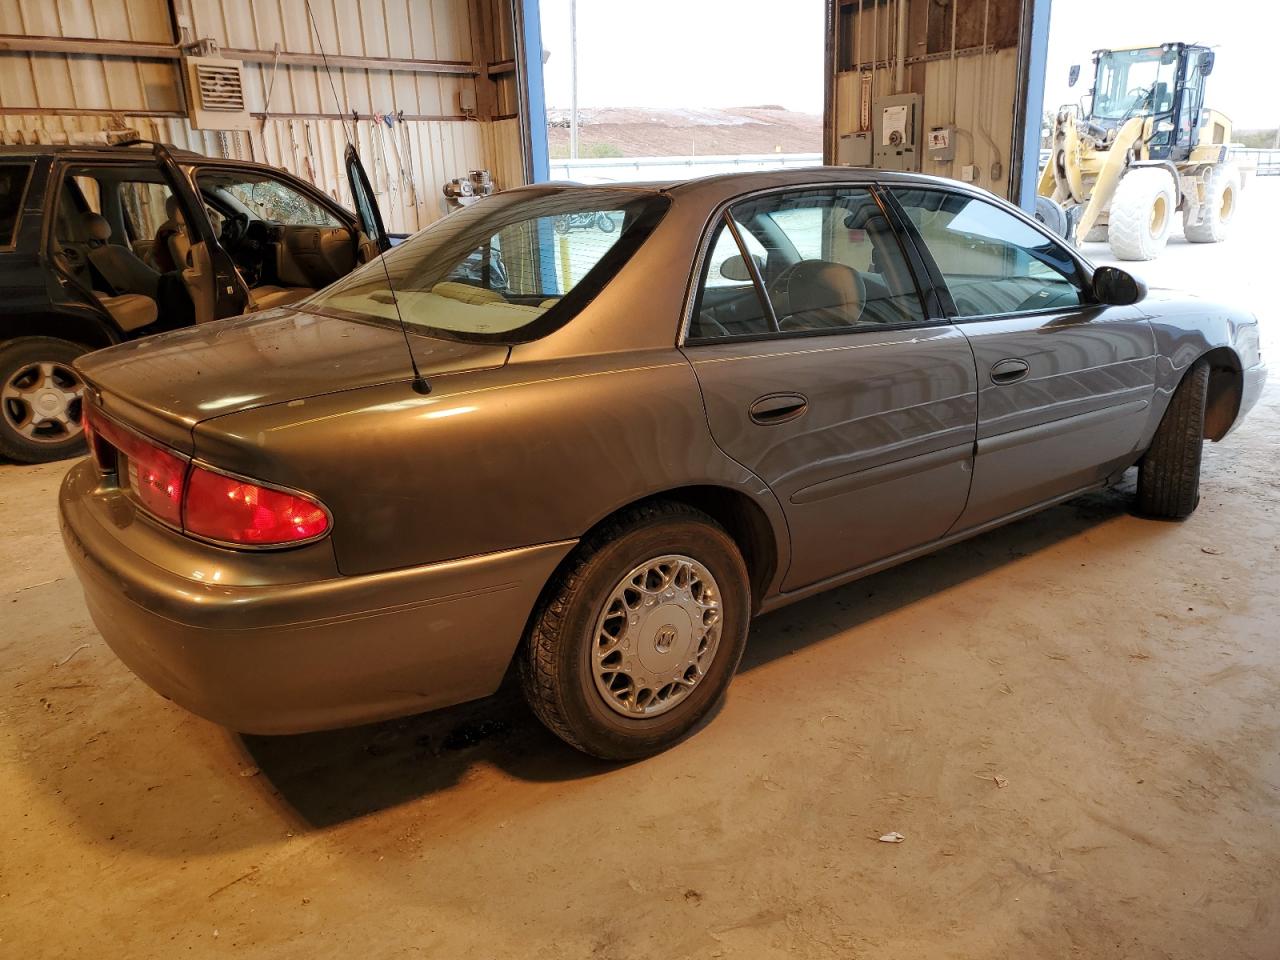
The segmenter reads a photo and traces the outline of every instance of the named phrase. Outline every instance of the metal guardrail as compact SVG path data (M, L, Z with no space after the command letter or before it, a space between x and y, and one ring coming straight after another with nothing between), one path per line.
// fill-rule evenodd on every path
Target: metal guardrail
M553 159L549 162L552 180L567 180L588 183L604 183L686 179L723 173L817 166L822 164L822 154L778 154L641 157Z
M1280 150L1263 148L1249 148L1233 147L1230 153L1231 158L1243 167L1251 169L1255 176L1280 176Z

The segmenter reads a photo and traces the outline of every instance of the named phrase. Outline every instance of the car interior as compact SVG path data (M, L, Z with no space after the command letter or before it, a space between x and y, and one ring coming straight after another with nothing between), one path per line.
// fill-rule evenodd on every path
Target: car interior
M198 244L193 248L181 207L154 165L115 165L70 168L61 186L54 218L54 257L62 269L88 289L124 331L157 330L213 319L208 253ZM266 309L297 302L349 272L374 254L371 244L326 207L284 182L256 172L213 169L201 173L197 179L207 216L250 291L252 309Z
M203 170L195 178L219 236L219 242L236 263L257 307L263 309L295 303L348 273L369 257L363 237L349 228L334 213L281 180L244 170Z
M60 268L87 288L124 331L130 332L152 325L159 317L161 299L172 310L185 314L190 312L190 305L181 303L182 285L164 281L161 272L137 254L128 239L135 234L132 224L126 225L127 215L121 202L118 177L124 170L101 170L102 180L87 171L74 170L62 183L54 219L54 257Z
M769 198L738 205L731 211L762 281L781 333L811 332L906 322L923 318L918 294L893 230L871 196L861 191L842 196L806 191L785 199ZM728 229L722 228L712 253L697 313L690 329L690 338L762 335L775 332L751 281L751 270Z

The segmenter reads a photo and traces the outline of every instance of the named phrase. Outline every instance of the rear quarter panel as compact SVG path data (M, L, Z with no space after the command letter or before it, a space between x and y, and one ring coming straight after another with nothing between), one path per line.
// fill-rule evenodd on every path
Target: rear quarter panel
M194 430L197 457L237 473L304 490L320 498L334 514L333 541L341 573L353 575L580 537L597 522L628 503L681 485L710 484L743 490L760 504L776 530L786 531L776 502L764 484L711 443L701 397L692 369L675 347L510 364L502 368L432 378L430 395L416 395L407 383L392 383L255 409L202 422Z

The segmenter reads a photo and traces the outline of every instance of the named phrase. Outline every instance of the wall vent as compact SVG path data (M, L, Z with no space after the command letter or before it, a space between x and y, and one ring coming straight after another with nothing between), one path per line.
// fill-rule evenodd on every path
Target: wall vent
M224 130L251 130L252 121L245 99L243 68L241 61L217 57L186 57L185 61L187 76L187 92L191 126L195 129Z

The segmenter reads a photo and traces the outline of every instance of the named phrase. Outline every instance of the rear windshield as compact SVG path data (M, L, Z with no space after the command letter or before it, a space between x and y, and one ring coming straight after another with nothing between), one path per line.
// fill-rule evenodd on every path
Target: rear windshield
M30 164L0 163L0 247L12 245L14 242L18 218L31 168Z
M407 328L425 334L469 341L514 343L535 339L566 322L597 294L646 238L667 209L668 200L660 194L634 189L578 187L550 187L494 195L453 213L306 301L301 309L359 320L395 325L397 317L387 278L388 272Z

